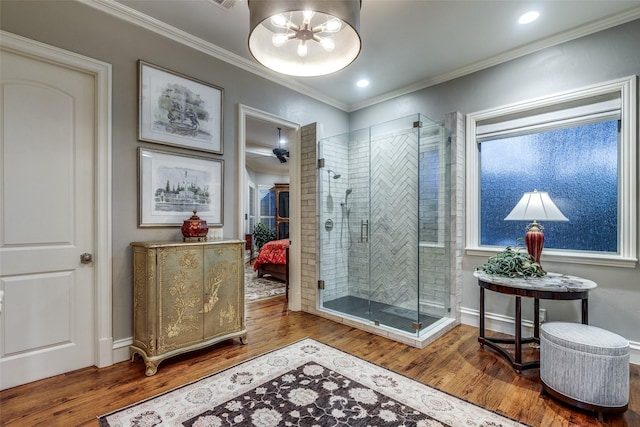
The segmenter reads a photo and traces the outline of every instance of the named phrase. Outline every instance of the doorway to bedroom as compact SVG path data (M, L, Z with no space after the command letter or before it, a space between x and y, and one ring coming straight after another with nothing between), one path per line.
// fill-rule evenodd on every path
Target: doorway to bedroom
M244 116L244 165L242 169L244 173L244 192L241 223L243 236L245 240L245 302L251 302L281 296L287 294L289 278L288 248L290 239L290 228L292 224L289 189L291 180L290 172L293 160L289 150L296 133L296 127L280 118L252 110Z

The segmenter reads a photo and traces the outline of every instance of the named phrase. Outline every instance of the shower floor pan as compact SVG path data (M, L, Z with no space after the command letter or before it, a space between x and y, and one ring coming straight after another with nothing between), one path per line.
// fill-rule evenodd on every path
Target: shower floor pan
M412 325L418 316L417 311L394 306L387 304L370 301L363 298L352 296L345 296L329 301L324 302L323 307L331 310L378 323L405 332L412 333L416 332ZM420 314L419 319L421 326L420 331L442 319L424 314Z

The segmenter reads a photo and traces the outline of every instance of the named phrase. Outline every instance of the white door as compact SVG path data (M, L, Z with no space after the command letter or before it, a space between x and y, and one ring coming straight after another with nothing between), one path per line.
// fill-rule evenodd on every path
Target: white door
M0 318L0 390L95 364L94 281L93 263L81 263L81 253L92 254L94 249L94 204L95 76L7 51L1 51L0 63L0 290L5 293Z

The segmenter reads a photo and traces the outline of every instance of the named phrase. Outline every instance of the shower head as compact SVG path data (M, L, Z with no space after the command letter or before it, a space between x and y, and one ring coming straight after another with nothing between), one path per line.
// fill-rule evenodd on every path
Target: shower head
M333 177L333 179L337 179L341 177L341 175L331 170L328 170L328 174L330 175L331 174L335 175Z

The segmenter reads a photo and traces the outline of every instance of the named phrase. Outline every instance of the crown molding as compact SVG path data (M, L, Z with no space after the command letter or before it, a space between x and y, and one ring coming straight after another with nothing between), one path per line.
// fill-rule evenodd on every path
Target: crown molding
M135 10L113 0L76 0L81 3L148 30L259 76L346 112L353 112L404 95L449 81L513 60L532 53L611 28L640 18L640 7L636 7L623 12L529 44L448 72L420 81L366 100L349 105L327 96L322 92L267 69L254 62Z
M78 2L94 8L115 17L148 30L179 43L216 58L244 70L276 83L344 111L348 111L348 105L327 96L323 93L265 68L254 62L204 40L133 9L125 5L112 0L77 0Z
M364 101L350 105L348 112L352 112L364 108L404 95L462 77L536 52L541 50L584 37L640 18L640 6L615 15L589 23L569 31L564 32L488 58L454 70L415 83Z

